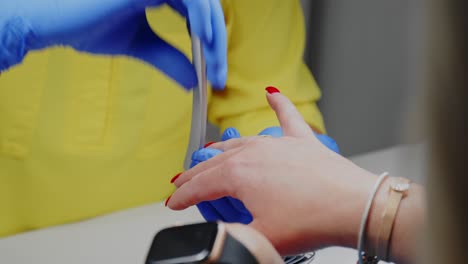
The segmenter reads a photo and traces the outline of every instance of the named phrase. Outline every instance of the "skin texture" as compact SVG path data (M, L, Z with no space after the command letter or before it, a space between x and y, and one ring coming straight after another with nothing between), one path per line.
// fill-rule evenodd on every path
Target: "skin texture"
M178 188L168 203L170 209L181 210L200 202L230 196L240 199L253 215L254 220L250 225L266 236L282 255L298 253L331 245L356 247L360 221L371 189L376 180L377 176L357 166L345 158L329 150L317 140L292 103L280 93L267 94L267 99L279 120L285 136L281 138L263 137L248 137L216 143L210 146L225 152L181 174L174 183ZM416 237L417 231L414 227L421 224L423 206L419 206L422 195L419 187L412 187L411 192L402 204L402 210L397 217L394 235L394 241L409 237ZM375 237L379 228L379 216L385 207L388 185L383 184L376 199L369 225L369 238ZM392 246L391 252L397 252L399 261L406 262L412 252L410 242L395 243Z

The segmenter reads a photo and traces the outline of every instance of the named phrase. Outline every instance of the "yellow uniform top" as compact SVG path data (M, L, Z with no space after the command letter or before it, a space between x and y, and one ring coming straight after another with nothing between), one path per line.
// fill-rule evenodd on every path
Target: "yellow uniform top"
M55 48L31 53L20 66L15 67L0 76L0 237L23 231L84 219L122 209L157 201L165 198L175 189L168 181L181 170L188 140L191 112L191 95L154 68L130 58L97 56L80 53L64 48ZM269 126L278 125L273 112L266 104L264 87L271 85L276 86L296 104L307 122L319 130L323 130L322 118L314 102L320 97L320 92L310 73L302 61L305 31L299 1L269 0L224 0L223 4L228 32L228 60L229 72L226 91L209 94L209 119L222 129L231 126L238 128L243 135L252 135ZM190 42L184 19L167 7L148 11L148 18L155 32L190 56Z

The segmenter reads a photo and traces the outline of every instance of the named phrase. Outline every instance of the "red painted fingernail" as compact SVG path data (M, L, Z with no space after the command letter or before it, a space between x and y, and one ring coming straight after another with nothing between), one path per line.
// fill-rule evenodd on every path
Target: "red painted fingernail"
M280 93L279 89L275 88L275 87L270 86L265 89L269 94Z
M166 200L165 203L165 207L167 207L167 205L172 196L171 194Z
M177 179L182 173L183 172L179 173L173 177L170 181L170 183L174 183Z
M216 142L209 142L205 144L204 147L205 148L206 148L211 145L215 143Z

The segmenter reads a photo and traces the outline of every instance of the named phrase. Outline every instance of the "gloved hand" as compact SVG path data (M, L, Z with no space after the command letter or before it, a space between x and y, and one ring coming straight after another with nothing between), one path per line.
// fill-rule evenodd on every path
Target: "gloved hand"
M246 224L250 223L254 218L240 200L230 197L224 197L218 200L202 202L196 205L203 217L208 221L216 221L220 220L224 222L238 222ZM190 167L191 168L195 166L199 163L207 160L223 152L222 151L210 148L203 148L203 149L196 151L192 154L192 161ZM240 134L235 128L228 128L223 132L221 139L224 141L233 138L240 138Z
M0 2L0 72L12 66L21 62L29 51L36 50L58 45L69 46L79 51L107 55L121 55L133 57L148 63L159 69L187 89L196 86L197 80L194 68L189 60L179 51L157 36L150 27L146 17L145 8L168 4L184 16L190 18L190 31L201 39L206 59L208 78L214 87L224 87L227 73L227 41L223 10L218 0L65 0L43 0L39 1L31 0L9 0Z
M253 219L252 215L240 200L230 197L225 197L212 201L208 201L200 203L197 206L203 217L208 221L215 221L220 220L226 222L238 222L246 224L250 223ZM204 148L194 152L192 156L192 162L190 167L194 167L199 163L207 160L223 152L219 150L211 148ZM319 141L330 149L337 153L340 153L338 147L335 141L331 138L325 135L320 134L316 135ZM267 135L275 137L279 137L284 136L281 127L269 127L258 134L261 135ZM220 139L224 141L234 138L240 138L240 133L234 128L227 128Z

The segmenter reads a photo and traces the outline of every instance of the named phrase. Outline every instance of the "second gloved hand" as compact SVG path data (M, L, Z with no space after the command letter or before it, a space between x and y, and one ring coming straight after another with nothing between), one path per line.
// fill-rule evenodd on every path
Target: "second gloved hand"
M25 56L29 51L41 49L52 46L69 46L79 51L107 55L120 55L134 57L156 67L187 89L197 86L197 79L194 69L190 61L179 51L160 38L153 32L148 23L145 8L168 4L190 20L190 32L200 37L205 53L209 79L214 87L224 87L227 73L227 41L223 10L218 0L103 0L99 1L91 0L43 0L39 1L25 0L14 1L0 1L0 72L22 62Z
M225 197L212 201L207 201L197 204L198 209L204 218L208 221L216 221L220 220L226 222L238 222L246 224L249 224L253 219L252 215L240 200L230 197ZM193 153L191 167L195 166L199 163L207 160L223 152L219 151L221 150L210 148L204 148ZM319 141L330 149L339 154L338 146L334 140L326 135L320 134L315 134ZM283 137L283 132L281 127L269 127L258 134L261 135L266 135L276 137ZM235 138L241 138L240 133L234 128L227 128L224 132L221 138L224 141Z

